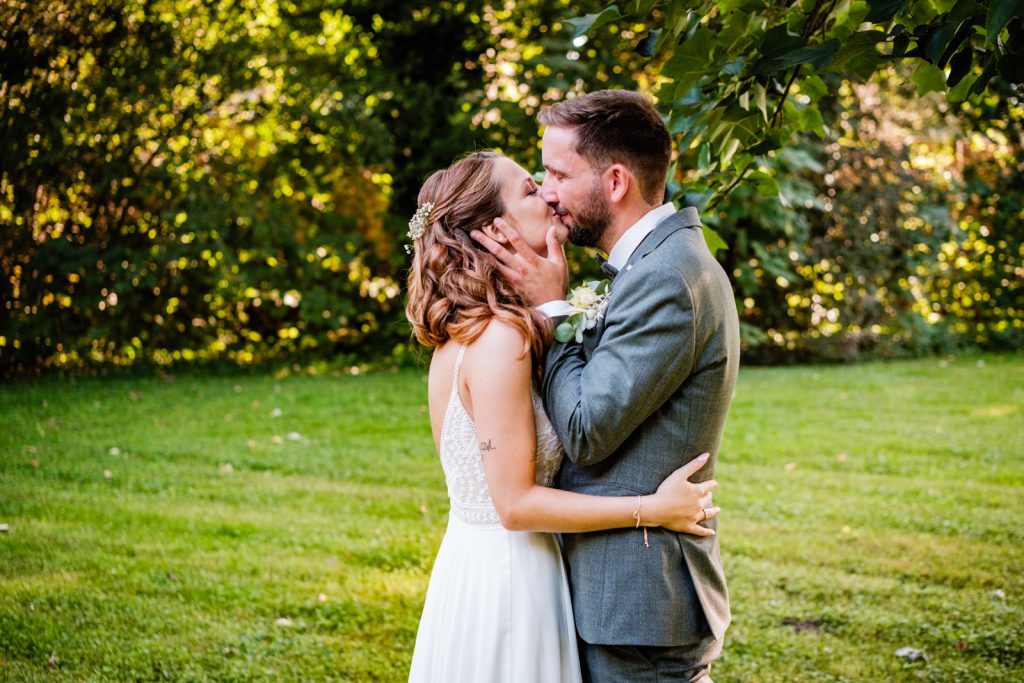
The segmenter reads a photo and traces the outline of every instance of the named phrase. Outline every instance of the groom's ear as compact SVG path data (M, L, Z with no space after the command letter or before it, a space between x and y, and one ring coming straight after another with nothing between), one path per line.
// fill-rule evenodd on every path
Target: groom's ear
M501 244L508 244L509 242L508 237L496 226L495 221L491 221L481 227L481 231L491 239Z
M606 186L608 193L608 199L613 203L621 202L627 196L630 186L633 182L633 177L629 170L624 165L616 163L608 167L605 172Z

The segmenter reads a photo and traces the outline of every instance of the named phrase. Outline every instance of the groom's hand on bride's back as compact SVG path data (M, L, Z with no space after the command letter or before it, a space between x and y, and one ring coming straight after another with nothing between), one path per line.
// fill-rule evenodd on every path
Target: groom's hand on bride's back
M470 236L493 255L498 260L498 268L531 307L565 298L568 285L568 270L562 243L565 239L565 227L553 225L549 228L546 237L548 257L541 256L528 245L516 229L501 218L496 218L492 224L498 239L494 239L480 230L473 230Z

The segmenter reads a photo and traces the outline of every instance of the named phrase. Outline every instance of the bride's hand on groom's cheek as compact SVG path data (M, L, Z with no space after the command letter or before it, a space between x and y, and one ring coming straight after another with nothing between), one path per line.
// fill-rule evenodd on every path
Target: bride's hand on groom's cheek
M568 270L562 242L567 234L563 227L561 233L557 225L551 225L546 236L548 254L543 258L528 245L516 229L501 218L496 218L486 230L493 235L488 235L482 230L473 230L469 236L496 257L500 271L531 307L565 298L568 286Z

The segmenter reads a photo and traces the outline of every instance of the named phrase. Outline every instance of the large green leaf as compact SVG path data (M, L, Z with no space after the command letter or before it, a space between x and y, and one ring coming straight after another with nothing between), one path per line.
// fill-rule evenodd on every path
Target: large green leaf
M960 82L949 90L947 94L947 98L950 103L959 103L964 101L967 97L976 79L975 74L968 73Z
M1004 47L1007 53L1020 54L1024 53L1024 19L1018 18L1012 21L1007 25L1008 35Z
M738 138L732 138L728 137L722 140L720 148L720 158L719 162L720 168L726 168L734 155L739 149L741 142Z
M830 71L842 71L846 69L852 69L862 76L869 76L881 60L877 50L877 45L888 40L886 32L875 30L857 31L851 35L837 52L830 66Z
M672 113L669 120L669 131L674 135L688 133L694 125L706 114L708 107L703 107L694 112L688 113L683 113L677 110Z
M763 138L754 145L745 150L746 153L755 156L766 154L771 151L780 149L789 136L788 131L784 131L776 128L766 130Z
M758 43L758 50L762 55L752 67L752 71L755 76L763 77L772 75L787 67L786 58L804 48L804 40L798 36L788 32L785 25L779 25L767 30ZM798 59L797 63L802 60Z
M811 75L800 80L799 85L799 89L801 93L806 95L810 98L812 102L819 100L829 92L829 89L825 82L817 75Z
M711 142L705 142L700 145L697 157L698 161L698 169L708 169L711 165Z
M746 54L749 50L750 39L754 29L755 15L742 10L732 11L725 10L719 1L718 5L721 12L721 25L716 31L719 44L728 52Z
M664 47L666 43L670 44L676 41L677 37L684 33L687 28L689 20L689 13L687 10L686 3L678 2L670 2L664 9L664 17L662 21L662 31L658 39L655 49L656 54Z
M1024 0L992 0L990 4L986 20L986 33L988 42L994 44L999 34L1011 19L1015 16L1021 15L1024 10Z
M794 50L779 57L781 68L787 68L796 64L807 63L811 65L816 69L820 69L828 65L841 47L840 41L836 39L830 39L820 45Z
M800 113L800 125L801 129L812 132L822 138L826 136L822 114L816 105L810 104L802 109Z
M610 5L600 12L586 15L576 18L566 20L573 28L573 32L571 37L573 40L612 21L619 19L621 15L618 9L617 5Z
M970 70L973 60L973 48L968 44L951 58L949 63L950 71L947 80L947 84L949 88L955 87L967 74Z
M932 91L940 91L945 89L946 83L945 73L939 68L927 63L921 63L912 78L917 88L917 92L919 96Z
M901 9L904 4L901 0L868 0L869 10L863 21L874 23L884 23L890 21Z
M939 60L936 64L941 68L945 68L952 57L960 48L967 40L967 47L971 47L968 39L974 32L974 25L969 21L964 21L953 37L947 45Z
M733 137L739 138L742 142L746 142L757 137L760 127L757 122L759 118L756 114L749 114L738 107L731 107L724 115L721 120L714 128L708 137L709 141L713 142L717 140Z
M728 245L715 230L703 224L702 231L707 245L712 254L717 254L718 251L728 249Z
M939 67L944 67L953 50L960 44L973 29L969 22L965 23L979 4L974 0L959 0L956 4L943 18L940 24L928 31L920 42L923 46L926 59Z
M997 72L997 66L998 62L994 54L989 54L986 59L981 73L975 81L968 92L968 97L979 94L984 91L989 81L994 77ZM1014 56L1006 55L1011 58Z
M805 43L801 37L788 32L786 25L777 25L765 32L760 39L757 46L763 56L769 58L776 58L803 47Z
M778 181L775 177L762 171L756 171L751 173L746 177L746 181L752 184L760 195L773 197L778 195L780 189Z
M1002 56L998 62L997 69L1001 78L1011 83L1020 83L1024 82L1024 59L1019 55L1012 55L1008 54Z
M765 121L768 122L767 103L767 92L765 86L759 83L754 83L755 95L755 102Z
M714 46L714 35L708 28L702 27L697 29L692 37L676 50L675 54L664 66L663 75L672 78L674 82L673 94L672 100L676 100L683 96L705 76L709 73L708 67Z
M893 57L901 57L905 55L912 35L907 31L905 26L901 25L897 25L890 35L892 39L893 45L890 55Z

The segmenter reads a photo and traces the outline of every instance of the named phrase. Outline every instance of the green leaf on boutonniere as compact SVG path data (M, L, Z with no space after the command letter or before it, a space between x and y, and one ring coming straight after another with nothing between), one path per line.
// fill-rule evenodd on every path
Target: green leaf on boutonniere
M573 311L563 323L559 325L555 332L555 337L557 341L564 343L574 340L578 343L582 342L584 332L595 327L602 317L610 292L610 279L598 281L589 281L571 291L567 302Z
M573 326L567 322L562 322L556 329L555 334L555 338L558 342L565 343L574 338L575 334Z

